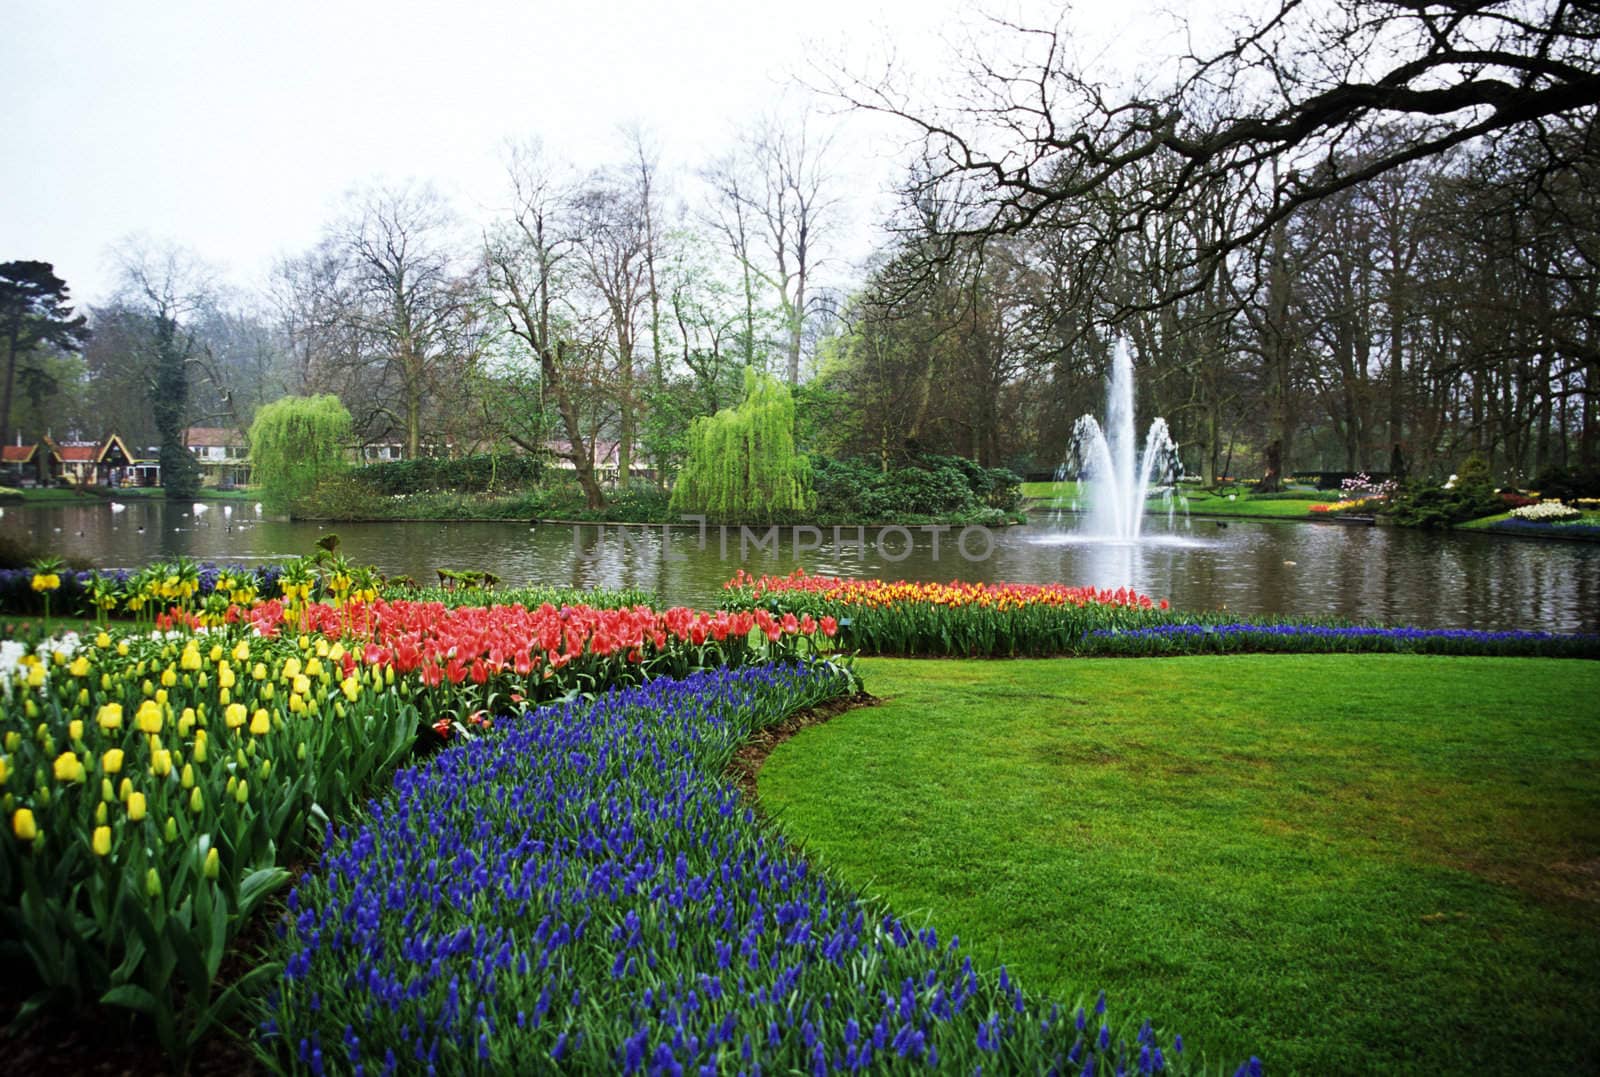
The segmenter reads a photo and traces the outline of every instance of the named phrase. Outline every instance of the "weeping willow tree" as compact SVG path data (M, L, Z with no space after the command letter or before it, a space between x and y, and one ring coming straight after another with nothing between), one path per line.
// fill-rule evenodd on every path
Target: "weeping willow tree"
M347 468L346 451L352 436L352 418L337 396L329 394L309 397L288 396L260 408L249 433L252 479L263 488L263 500L277 509L287 508L293 501L310 493L320 482L343 473Z
M674 511L705 514L709 519L756 522L794 516L812 508L811 476L807 457L796 452L794 440L794 405L789 388L772 377L746 369L744 398L739 405L693 421L689 430L689 453L672 493L671 506Z

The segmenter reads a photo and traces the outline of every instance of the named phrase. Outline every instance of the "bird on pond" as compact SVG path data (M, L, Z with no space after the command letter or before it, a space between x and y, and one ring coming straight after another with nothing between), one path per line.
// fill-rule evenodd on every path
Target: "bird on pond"
M109 506L112 513L119 513L126 510L126 504L119 503L112 501Z
M1297 562L1292 560L1286 560L1282 563L1286 566L1293 566L1297 565Z

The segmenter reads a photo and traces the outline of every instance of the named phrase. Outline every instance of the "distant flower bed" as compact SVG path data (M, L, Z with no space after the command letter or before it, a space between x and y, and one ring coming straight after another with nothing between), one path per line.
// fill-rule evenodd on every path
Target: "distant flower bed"
M1542 501L1524 505L1513 509L1510 514L1514 519L1539 522L1557 522L1577 519L1583 514L1576 508L1570 507L1559 501Z
M1129 589L1074 588L1056 584L882 582L807 575L801 570L785 577L749 576L741 571L725 585L728 595L723 604L736 608L763 607L788 614L814 616L825 628L837 626L836 646L865 653L988 656L1061 654L1069 652L1091 629L1115 626L1136 626L1166 619L1167 601L1157 601Z
M918 931L807 862L755 818L717 773L739 739L790 711L852 690L853 679L824 662L712 671L543 709L398 775L392 795L372 805L370 821L334 834L320 864L290 897L288 929L278 948L287 973L262 1029L281 1066L295 1072L416 1070L441 1073L570 1072L590 1073L1073 1072L1184 1072L1181 1038L1158 1040L1146 1023L1129 1041L1106 1024L1103 1001L1089 1009L1056 1006L1027 993L1005 972L979 974L968 951L930 927Z
M1185 623L1155 625L1124 630L1097 630L1090 633L1081 650L1088 654L1192 654L1242 652L1379 652L1600 658L1600 635L1559 634L1536 631L1484 631L1461 629L1435 629L1269 623Z

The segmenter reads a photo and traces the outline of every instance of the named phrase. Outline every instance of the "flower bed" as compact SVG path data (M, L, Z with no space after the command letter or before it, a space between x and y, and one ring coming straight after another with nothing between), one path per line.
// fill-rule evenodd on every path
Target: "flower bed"
M523 700L572 696L704 664L734 665L803 648L814 622L766 614L574 607L445 607L437 603L304 603L229 606L223 627L199 630L181 608L161 617L180 627L170 632L104 631L88 642L71 635L30 647L14 639L0 644L0 798L6 832L0 838L0 936L25 953L37 980L36 1004L102 1002L148 1013L165 1050L180 1061L213 1023L224 1020L261 971L214 999L209 992L224 953L258 903L288 878L281 866L309 848L315 820L339 814L375 779L410 754L422 729L450 737L470 735Z
M823 1072L915 1068L954 1072L1113 1072L1185 1067L1180 1040L1158 1042L1147 1023L1129 1044L1103 1023L1104 1004L1073 1013L1028 995L1005 973L980 976L956 940L912 928L804 861L738 803L738 792L716 776L740 738L790 711L847 692L854 679L825 662L719 670L551 707L397 775L393 795L372 805L369 821L333 836L321 867L289 899L293 920L280 948L287 974L263 1027L274 1063L291 1071L416 1069L443 1072Z
M1527 503L1512 509L1510 516L1517 520L1551 523L1578 519L1582 514L1579 509L1568 506L1557 500Z
M724 586L729 593L723 604L734 607L761 606L778 612L813 616L825 627L837 626L837 646L872 654L993 656L1067 654L1091 630L1115 626L1130 627L1166 620L1167 604L1127 589L1101 590L1051 585L893 582L808 576L799 570L787 577L748 576L741 571Z
M71 617L109 616L146 619L178 602L202 611L215 595L223 609L230 603L247 606L260 599L282 596L286 571L309 587L308 597L335 597L329 584L339 576L331 572L324 580L298 568L309 563L298 560L247 566L178 561L154 564L138 570L119 569L102 572L55 569L42 574L53 579L48 589L36 586L37 568L0 569L0 613L31 616L44 612L44 596L49 593L53 615ZM385 583L369 570L350 570L363 576L359 582L388 597L441 602L447 605L584 605L606 608L647 604L652 598L638 589L532 587L492 590L477 588L413 588Z
M1326 652L1354 653L1364 652L1600 658L1600 636L1557 634L1533 631L1484 631L1457 629L1388 628L1371 626L1274 623L1172 623L1121 630L1107 628L1089 633L1078 653L1108 655L1152 655L1257 652L1309 653Z

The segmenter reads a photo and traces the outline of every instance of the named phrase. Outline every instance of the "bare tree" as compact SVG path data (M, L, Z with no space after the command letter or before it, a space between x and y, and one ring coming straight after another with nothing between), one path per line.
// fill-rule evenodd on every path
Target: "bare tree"
M735 155L708 170L707 177L717 192L721 206L717 220L744 267L747 292L747 333L753 336L754 318L751 275L767 282L783 314L785 326L786 375L790 385L798 384L802 341L812 298L810 288L828 233L835 219L839 203L827 171L832 139L814 134L808 116L803 114L797 119L784 121L769 115L740 136ZM756 241L765 249L766 265L756 265L749 256Z
M532 352L538 363L538 379L513 370L510 380L526 389L535 384L540 408L554 406L565 436L565 446L553 451L571 462L590 509L602 507L606 500L595 475L593 427L583 421L585 387L595 379L581 364L586 349L579 347L573 318L558 306L576 268L567 264L574 256L574 243L563 218L571 192L556 180L537 143L514 148L506 165L513 200L508 214L485 239L485 262L492 305L499 311L512 335ZM546 445L520 442L528 451L543 452Z
M1153 217L1170 213L1208 191L1242 181L1250 201L1233 226L1191 253L1207 273L1231 252L1252 246L1298 208L1473 140L1522 129L1592 126L1600 96L1600 7L1590 0L1282 0L1216 52L1175 57L1179 76L1168 90L1147 85L1115 95L1071 67L1061 28L1011 28L1033 45L1032 58L1018 63L970 56L970 89L953 110L919 106L888 80L834 79L833 90L860 107L900 117L919 131L932 168L922 180L923 193L952 205L950 241L1059 224L1087 196L1146 160L1168 156L1177 166L1160 172L1165 181L1133 186L1096 244L1112 247ZM1377 152L1355 153L1369 127L1388 122L1397 133ZM1545 158L1526 162L1533 177L1560 166L1567 143L1549 139ZM1204 273L1188 278L1185 288L1204 288Z

